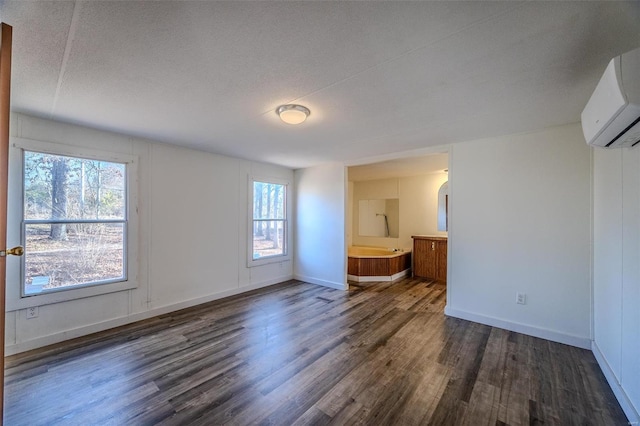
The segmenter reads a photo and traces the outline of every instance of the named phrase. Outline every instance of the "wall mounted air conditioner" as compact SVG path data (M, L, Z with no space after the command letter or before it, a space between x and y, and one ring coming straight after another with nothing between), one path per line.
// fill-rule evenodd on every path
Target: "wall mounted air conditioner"
M629 147L640 143L640 47L611 60L582 113L581 117L583 132L588 145L610 148Z

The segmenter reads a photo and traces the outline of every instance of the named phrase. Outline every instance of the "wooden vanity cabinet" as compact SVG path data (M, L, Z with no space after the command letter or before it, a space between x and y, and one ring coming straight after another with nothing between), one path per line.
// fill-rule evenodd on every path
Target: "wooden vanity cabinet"
M438 281L446 282L447 276L447 237L412 236L413 240L413 276L434 279Z

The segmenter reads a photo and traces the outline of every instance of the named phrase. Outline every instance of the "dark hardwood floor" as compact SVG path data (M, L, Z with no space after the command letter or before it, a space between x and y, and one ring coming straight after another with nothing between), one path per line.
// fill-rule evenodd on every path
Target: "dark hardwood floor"
M5 425L148 425L290 424L445 425L626 425L625 417L589 351L444 316L445 286L420 279L406 279L393 283L356 284L346 292L293 281L235 296L126 326L7 358Z

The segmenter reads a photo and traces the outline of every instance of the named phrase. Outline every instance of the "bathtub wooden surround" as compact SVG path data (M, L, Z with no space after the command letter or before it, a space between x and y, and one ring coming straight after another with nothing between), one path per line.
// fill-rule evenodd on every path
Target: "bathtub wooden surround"
M354 281L360 282L371 281L392 281L408 274L411 267L411 251L393 251L387 248L367 247L354 246L349 248L348 255L348 279Z

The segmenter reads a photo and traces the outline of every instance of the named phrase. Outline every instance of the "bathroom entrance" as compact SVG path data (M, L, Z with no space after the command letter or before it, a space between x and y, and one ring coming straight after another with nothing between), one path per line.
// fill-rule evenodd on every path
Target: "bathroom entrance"
M448 186L449 156L446 151L417 157L405 158L370 164L348 167L347 237L350 254L348 260L348 277L350 281L364 282L369 281L392 281L413 275L446 283L449 197ZM390 268L386 269L377 264L388 262L382 257L397 258L399 253L409 254L406 269ZM373 248L379 253L370 260L363 260L358 253L370 252ZM370 275L385 270L391 271L383 275ZM371 264L370 268L363 268L364 263Z

